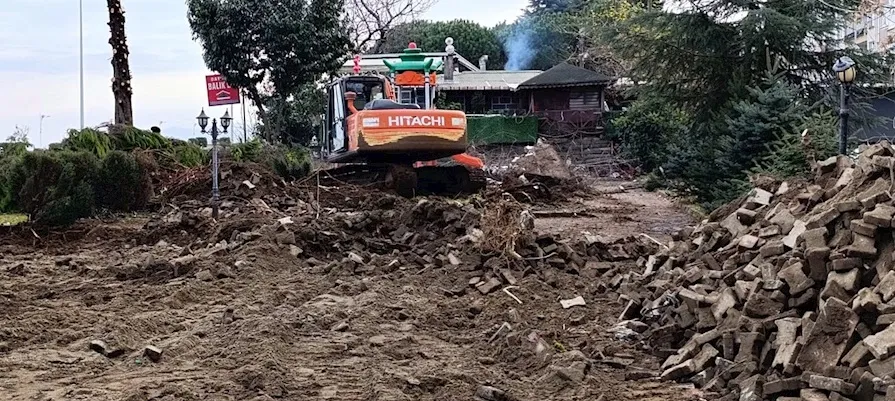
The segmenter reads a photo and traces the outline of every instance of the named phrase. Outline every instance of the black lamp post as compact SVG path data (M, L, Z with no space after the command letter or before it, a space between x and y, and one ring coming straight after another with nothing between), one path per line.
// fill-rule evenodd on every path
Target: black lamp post
M213 180L212 187L212 217L217 219L219 215L219 164L217 140L220 133L226 134L232 120L227 110L220 120L223 130L219 131L217 125L217 119L212 119L211 133L212 139L212 176ZM204 112L204 107L197 118L197 120L203 134L207 133L206 128L208 124L209 118Z
M845 155L847 151L848 129L848 119L849 115L848 102L850 87L856 76L855 62L849 57L845 56L838 58L832 69L836 74L841 84L840 99L840 112L839 110L840 123L839 154Z

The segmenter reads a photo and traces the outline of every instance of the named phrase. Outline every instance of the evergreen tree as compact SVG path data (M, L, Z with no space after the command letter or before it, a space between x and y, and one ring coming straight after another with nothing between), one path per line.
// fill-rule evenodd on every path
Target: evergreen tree
M708 205L733 198L749 170L767 155L769 145L785 135L793 135L807 110L814 110L816 104L834 105L838 97L838 83L832 75L831 67L837 56L848 55L857 61L860 82L889 82L890 54L874 54L852 47L845 49L838 33L858 5L859 0L830 0L820 3L797 0L710 0L683 12L651 11L640 13L616 26L606 34L618 56L630 64L629 77L640 84L634 93L664 100L691 115L690 137L683 141L655 144L668 148L670 159L664 167L665 177L678 188L695 194ZM862 85L855 85L852 99L856 109L861 110L866 100Z

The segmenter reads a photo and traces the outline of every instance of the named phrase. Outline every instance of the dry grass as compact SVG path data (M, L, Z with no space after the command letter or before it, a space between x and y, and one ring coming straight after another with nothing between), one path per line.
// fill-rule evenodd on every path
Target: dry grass
M0 214L0 226L13 226L24 223L28 221L28 216L23 214Z

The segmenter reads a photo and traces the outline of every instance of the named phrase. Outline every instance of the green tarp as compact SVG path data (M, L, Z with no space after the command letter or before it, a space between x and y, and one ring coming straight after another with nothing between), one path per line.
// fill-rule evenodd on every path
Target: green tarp
M475 145L506 144L523 144L536 143L538 136L538 119L532 116L520 117L497 115L467 115L467 133L469 142Z

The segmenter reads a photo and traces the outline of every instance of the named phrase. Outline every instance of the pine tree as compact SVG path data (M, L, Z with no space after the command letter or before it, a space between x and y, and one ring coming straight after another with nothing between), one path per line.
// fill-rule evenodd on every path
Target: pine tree
M821 3L798 0L710 0L684 12L651 11L638 14L615 27L608 35L617 55L630 65L629 78L642 84L635 89L635 93L667 102L690 114L689 140L655 144L669 149L670 159L664 167L666 177L679 188L696 193L703 202L712 203L737 195L733 191L752 168L768 154L767 145L793 134L808 110L815 110L817 103L833 107L838 97L838 83L832 75L831 67L836 57L847 54L857 61L860 83L889 82L890 54L874 54L852 47L844 49L839 32L858 6L859 0L826 0ZM864 110L861 103L867 103L864 86L855 84L852 99L855 110Z

